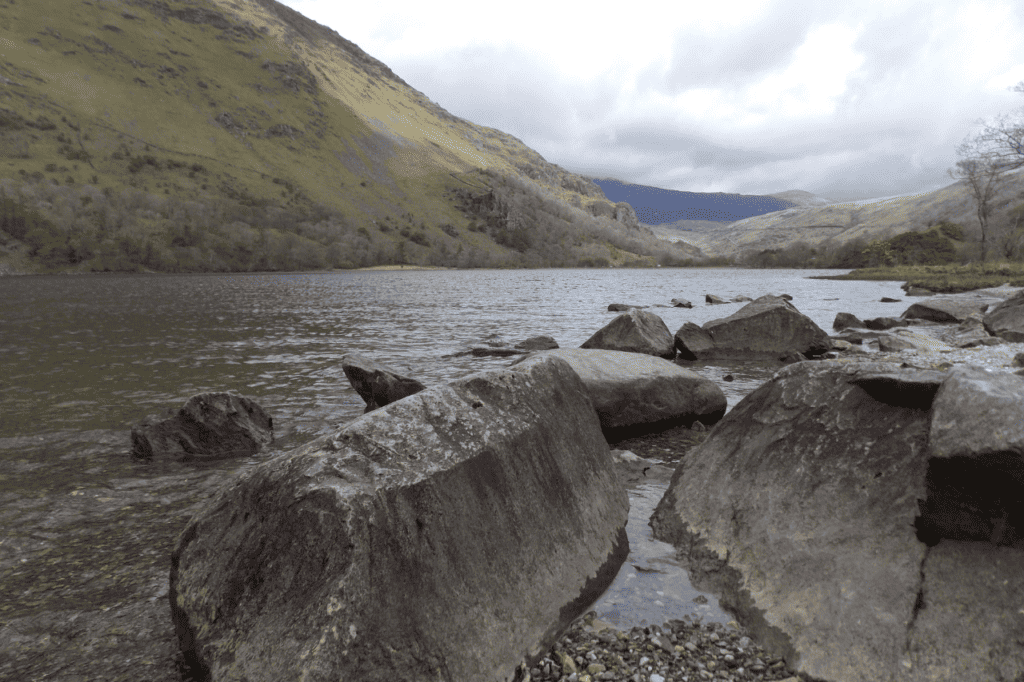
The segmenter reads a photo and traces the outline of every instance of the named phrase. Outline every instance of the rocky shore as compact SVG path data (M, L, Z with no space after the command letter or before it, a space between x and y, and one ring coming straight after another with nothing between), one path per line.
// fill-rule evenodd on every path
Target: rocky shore
M747 636L737 624L702 623L694 619L672 620L665 624L632 628L628 631L619 631L595 618L592 612L574 624L540 662L529 670L519 669L518 682L595 682L607 680L630 682L694 682L706 680L740 681L755 680L797 680L782 660L769 656Z

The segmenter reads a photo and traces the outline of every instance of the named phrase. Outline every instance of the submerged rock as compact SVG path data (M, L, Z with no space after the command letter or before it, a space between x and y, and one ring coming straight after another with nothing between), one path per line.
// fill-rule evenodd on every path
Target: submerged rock
M673 298L671 301L672 307L692 308L693 304L688 300L680 298Z
M1024 419L1024 378L969 368L956 368L949 372L901 368L893 363L801 363L785 368L739 403L680 465L651 520L656 537L675 545L698 589L711 589L770 652L783 656L791 668L813 678L833 682L1014 679L1024 674L1024 621L1017 596L1024 590Z
M272 418L252 399L230 393L205 393L191 397L180 410L167 416L149 416L131 428L132 456L141 459L168 458L180 461L204 460L254 455L265 445L273 441Z
M706 294L705 298L706 304L713 305L721 304L725 304L728 302L716 295L710 294Z
M566 361L580 377L587 389L607 439L613 442L640 434L661 431L680 425L690 426L697 421L710 425L720 420L726 409L726 396L713 382L668 360L634 353L581 349L561 349L534 354L512 365L526 367L535 362L546 362L545 357L556 357Z
M651 355L670 359L674 357L675 350L672 336L663 320L656 314L634 308L623 314L618 316L607 325L594 334L582 344L580 348L621 351Z
M215 680L505 680L522 660L533 663L611 582L628 551L625 529L629 500L618 479L585 386L565 361L550 357L519 368L480 373L424 391L354 420L338 431L251 469L215 496L184 530L172 555L169 598L180 648L194 670Z
M397 370L356 353L350 353L342 356L342 368L351 384L366 404L365 412L370 412L378 408L419 392L425 389L425 385L417 380L400 374Z

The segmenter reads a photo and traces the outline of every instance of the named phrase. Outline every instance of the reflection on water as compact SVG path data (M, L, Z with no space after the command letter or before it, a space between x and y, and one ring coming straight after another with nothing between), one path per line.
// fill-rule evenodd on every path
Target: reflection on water
M188 511L213 489L253 461L220 463L203 468L175 463L137 463L127 457L127 428L142 417L177 407L196 392L229 390L253 397L275 418L276 442L261 458L311 440L361 413L364 405L347 381L339 363L346 352L361 352L401 369L429 384L440 383L480 370L507 366L510 359L451 355L492 333L514 342L539 334L552 335L562 347L576 347L615 316L606 309L613 301L661 307L677 296L696 302L696 309L653 307L673 331L689 320L698 324L730 314L742 304L703 306L703 294L758 296L767 293L790 293L796 306L827 330L840 310L864 317L899 314L903 308L877 302L882 296L901 297L898 283L806 280L812 271L660 270L596 270L317 273L311 274L0 277L0 517L9 535L0 548L0 620L59 604L35 592L33 571L49 571L62 559L78 603L94 590L97 608L111 605L117 581L89 568L77 555L88 542L53 544L53 533L107 533L125 548L144 547L155 556L165 556ZM648 514L661 492L654 488L635 490L629 532L637 552L611 590L622 626L700 611L678 566L658 558L671 555L664 547L641 550ZM778 369L771 363L692 366L723 388L732 406ZM62 530L45 530L46 518L70 519L91 499L90 530L69 522ZM127 493L117 487L135 481L128 512L104 517Z

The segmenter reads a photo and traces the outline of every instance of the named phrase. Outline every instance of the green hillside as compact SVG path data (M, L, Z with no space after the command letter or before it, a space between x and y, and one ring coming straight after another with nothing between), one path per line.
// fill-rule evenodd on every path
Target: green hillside
M700 254L692 247L667 245L638 224L630 206L608 202L595 184L549 163L512 136L452 116L349 41L272 0L244 3L216 0L0 0L0 273L108 270L196 271L343 268L402 263L444 266L560 266L677 263Z

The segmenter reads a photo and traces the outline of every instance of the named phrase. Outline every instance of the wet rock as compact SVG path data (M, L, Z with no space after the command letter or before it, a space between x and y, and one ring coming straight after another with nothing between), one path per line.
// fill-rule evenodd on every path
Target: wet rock
M674 344L681 360L693 361L712 356L714 352L714 341L710 335L695 323L687 322L674 334Z
M207 393L194 396L188 400L180 410L167 416L149 416L131 428L132 456L141 459L166 458L182 461L206 460L254 455L265 445L273 441L272 418L252 399L230 393Z
M894 331L879 334L878 338L879 350L883 352L897 352L903 350L916 350L933 351L953 350L951 346L932 336L914 331L902 329L898 329Z
M838 331L848 328L864 328L864 322L852 314L843 312L837 313L837 314L833 323L833 330Z
M173 554L169 597L180 646L188 662L214 679L282 680L289 679L507 679L523 658L533 667L559 634L610 583L626 555L627 494L619 483L586 388L566 362L550 357L520 368L480 373L424 391L355 420L341 430L253 468L223 490L186 527Z
M888 303L900 302L900 299L896 299L889 297L882 297L879 302Z
M663 320L653 313L633 308L617 317L582 344L580 348L621 351L651 355L672 359L675 355L675 351L673 338Z
M706 354L713 357L776 357L783 353L794 350L808 357L819 355L829 350L831 346L827 334L809 318L801 313L789 302L779 297L768 295L759 298L740 309L728 317L707 322L702 328L714 341L714 348Z
M984 316L984 326L991 335L1000 337L1011 342L1024 342L1024 290L999 303Z
M807 358L797 351L791 350L784 353L778 357L779 361L785 364L790 364L805 361Z
M706 304L713 305L720 304L724 304L728 302L715 295L710 294L706 294L705 298Z
M706 440L683 460L651 521L657 538L674 543L698 589L712 589L771 654L782 655L795 671L822 680L1002 680L1024 675L1024 624L1016 597L1024 587L1024 429L1021 410L1024 378L962 366L947 373L868 362L843 364L803 363L786 368L738 404Z
M618 303L613 303L608 306L607 310L610 312L625 312L634 309L640 309L648 307L644 306Z
M906 319L920 319L943 323L959 323L973 313L984 313L989 307L1003 302L1003 298L979 292L967 292L963 293L930 297L912 305L901 316Z
M971 347L986 344L988 339L992 339L985 328L980 314L975 313L970 315L955 327L940 331L938 335L941 340L955 347Z
M876 318L865 320L862 326L868 329L875 330L886 330L899 327L905 327L909 326L909 322L905 319L885 317Z
M529 351L549 350L559 348L558 344L552 337L545 335L541 335L532 337L523 341L516 343L514 347L517 349Z
M369 412L426 389L424 385L419 381L403 375L391 367L374 361L360 354L348 353L342 357L342 367L348 380L366 404L365 412Z
M688 300L680 298L673 298L671 301L673 307L692 308L693 304Z
M567 361L586 386L606 436L611 443L643 433L657 432L681 425L688 426L698 420L706 425L716 423L725 412L726 400L724 393L711 381L670 361L640 354L611 351L576 349L561 349L534 354L512 365L527 366L553 356Z
M752 298L743 295L739 295L732 298L729 302L749 302L753 300Z

